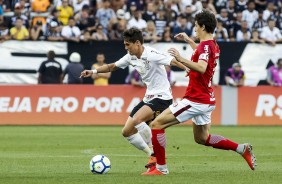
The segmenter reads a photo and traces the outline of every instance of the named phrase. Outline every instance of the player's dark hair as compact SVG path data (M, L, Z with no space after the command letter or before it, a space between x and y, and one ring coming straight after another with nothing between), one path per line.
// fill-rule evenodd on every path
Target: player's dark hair
M201 28L204 24L205 26L205 30L207 33L211 33L213 34L217 24L217 21L214 14L211 12L207 10L201 10L203 11L195 15L195 22L196 20L198 24Z
M282 64L282 58L279 58L277 62L278 66L281 62Z
M125 31L124 30L123 36L124 40L132 43L135 43L137 40L140 41L141 44L143 44L144 40L142 35L142 31L134 27L129 29Z
M47 55L47 57L49 60L53 60L55 57L55 52L52 50L50 50Z

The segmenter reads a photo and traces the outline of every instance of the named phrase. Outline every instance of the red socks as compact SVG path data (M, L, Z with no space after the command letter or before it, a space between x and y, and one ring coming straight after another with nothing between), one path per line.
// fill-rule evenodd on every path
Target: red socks
M226 150L231 150L236 151L236 150L238 146L238 144L227 139L219 135L215 135L209 134L208 139L206 141L205 145L208 146L212 146L214 148Z
M153 145L154 153L157 159L157 164L160 165L165 165L166 163L165 155L166 139L165 134L165 130L156 129L152 129L152 141Z

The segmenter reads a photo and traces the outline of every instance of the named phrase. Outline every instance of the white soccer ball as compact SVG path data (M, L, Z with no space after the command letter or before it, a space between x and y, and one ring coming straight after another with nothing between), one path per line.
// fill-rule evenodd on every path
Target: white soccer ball
M93 157L90 161L90 169L93 174L103 174L107 173L110 169L111 168L111 164L109 158L105 157L107 156L101 155L97 155Z

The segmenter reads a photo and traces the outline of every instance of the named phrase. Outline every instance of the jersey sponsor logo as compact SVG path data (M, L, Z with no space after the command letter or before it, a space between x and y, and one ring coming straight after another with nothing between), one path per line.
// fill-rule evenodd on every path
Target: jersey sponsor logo
M131 57L131 60L137 60L137 58L135 57Z
M209 54L207 53L203 53L199 56L199 60L204 60L208 61L209 59Z

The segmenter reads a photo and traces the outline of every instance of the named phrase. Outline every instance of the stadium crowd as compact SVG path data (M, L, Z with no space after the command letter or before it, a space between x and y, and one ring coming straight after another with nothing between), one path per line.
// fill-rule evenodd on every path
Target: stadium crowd
M145 41L150 42L170 42L174 40L172 36L180 32L184 32L194 39L194 33L193 31L195 14L204 9L209 9L215 13L218 21L218 23L214 36L217 41L244 41L262 43L268 43L272 45L282 41L282 0L174 0L68 0L0 0L0 41L11 40L37 40L85 42L96 40L106 41L109 40L122 40L122 34L125 29L135 26L143 31Z

